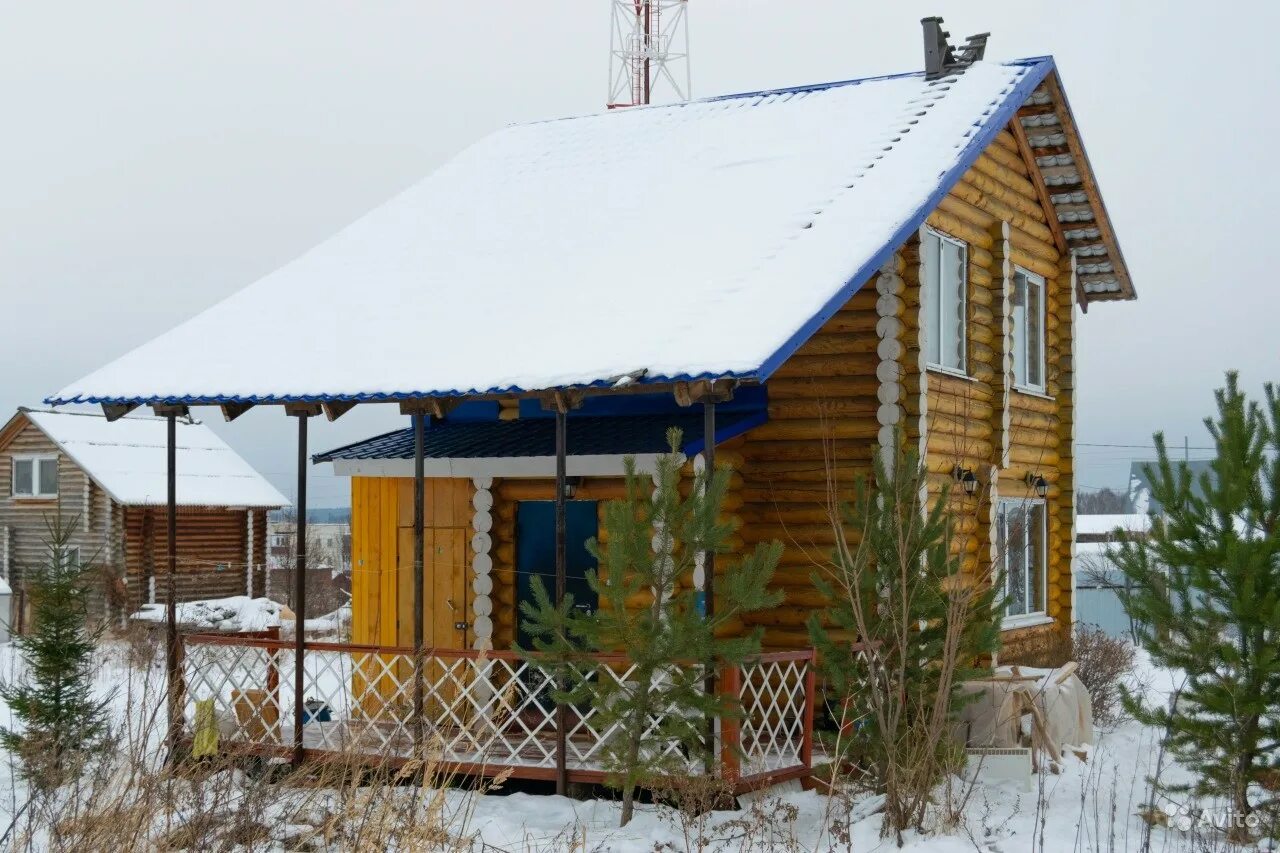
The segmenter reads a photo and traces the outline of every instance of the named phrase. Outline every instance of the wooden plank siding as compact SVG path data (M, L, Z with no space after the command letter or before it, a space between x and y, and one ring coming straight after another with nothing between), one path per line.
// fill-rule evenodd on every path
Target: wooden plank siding
M993 500L1033 496L1024 479L1029 472L1047 479L1047 611L1054 625L1005 632L1006 649L1014 651L1036 635L1071 623L1073 499L1071 426L1074 386L1071 356L1074 323L1073 278L1069 260L1059 255L1045 210L1012 134L1004 130L926 220L929 226L965 242L968 252L966 376L925 369L921 341L919 236L910 238L875 278L864 286L768 381L770 423L749 432L742 446L744 545L779 538L786 546L775 584L786 596L783 606L750 622L763 626L766 648L793 648L809 644L804 624L811 612L824 604L809 580L814 567L827 559L834 539L824 512L829 469L835 476L837 495L846 500L856 476L869 475L872 445L887 438L884 428L900 424L910 445L919 448L929 473L929 497L937 501L957 465L973 470L984 487L970 498L957 486L950 491L956 530L953 546L966 570L986 578L993 572ZM1016 266L1046 278L1045 394L1023 393L1006 384L1010 329L1005 289Z
M245 595L247 591L246 573L249 569L249 510L179 507L177 515L177 560L175 581L177 600L182 601ZM123 506L124 547L129 607L135 610L150 599L151 578L155 577L155 601L166 601L167 581L167 512L164 507L148 506ZM256 508L253 512L252 572L255 595L262 592L265 581L267 511Z
M352 642L386 646L412 646L412 553L413 507L413 482L411 478L352 477ZM473 558L470 503L473 486L469 480L446 478L427 479L424 512L424 553L426 641L450 648L466 648L470 632L454 632L453 622L470 621L471 562ZM450 567L447 578L436 563ZM404 547L400 545L405 532L411 533ZM442 603L440 608L430 606L437 598ZM455 608L444 613L450 600Z

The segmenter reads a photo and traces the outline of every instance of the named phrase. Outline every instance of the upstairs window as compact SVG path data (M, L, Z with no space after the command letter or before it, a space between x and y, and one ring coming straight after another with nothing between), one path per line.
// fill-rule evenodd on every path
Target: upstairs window
M1017 387L1041 392L1045 390L1044 372L1045 282L1043 278L1022 270L1016 270L1014 275L1013 302L1013 356L1014 380Z
M1045 502L1037 500L1003 500L998 503L997 516L998 553L1002 556L1005 573L1005 614L1007 619L1015 621L1043 614L1045 610L1046 588L1046 523Z
M962 374L966 371L966 333L967 250L964 243L928 229L922 241L922 300L925 311L925 352L928 366Z
M11 493L16 497L39 498L56 498L58 494L58 461L56 456L13 457Z

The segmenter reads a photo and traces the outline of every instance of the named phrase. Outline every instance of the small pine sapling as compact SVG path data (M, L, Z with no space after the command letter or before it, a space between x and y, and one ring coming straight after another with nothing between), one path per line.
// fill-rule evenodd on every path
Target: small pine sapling
M1119 532L1113 558L1127 579L1123 602L1138 631L1139 642L1157 665L1185 671L1188 681L1174 707L1148 702L1140 695L1126 692L1125 706L1139 721L1165 729L1169 751L1198 775L1194 785L1165 787L1225 798L1241 823L1262 806L1249 798L1252 786L1274 777L1280 765L1280 401L1272 384L1265 385L1265 405L1247 399L1238 386L1237 373L1229 372L1225 389L1216 390L1217 417L1204 420L1216 448L1209 470L1195 479L1186 465L1170 461L1163 435L1156 434L1157 463L1147 469L1153 497L1164 507L1145 538ZM1236 826L1237 841L1248 834Z
M101 745L107 732L107 698L95 697L93 689L93 655L100 632L89 628L89 600L92 578L73 554L71 540L77 522L56 517L47 521L44 564L29 568L25 583L33 609L33 631L14 640L25 674L17 681L0 684L0 696L21 724L20 730L0 729L0 744L21 758L24 775L35 785L44 788L55 787L70 777L89 755Z
M520 605L534 648L526 653L556 672L564 689L553 691L555 700L592 709L595 729L614 732L603 745L602 758L611 783L622 791L622 826L631 820L637 788L668 776L687 774L691 765L704 763L712 752L705 740L707 717L739 714L736 697L706 694L703 686L708 667L737 666L760 651L760 629L736 636L718 636L723 628L746 613L776 606L782 596L768 587L782 551L781 543L762 544L735 565L717 566L714 619L705 618L694 579L698 552L725 554L734 526L720 515L731 471L697 472L687 490L681 489L684 460L679 429L667 433L671 451L658 457L652 490L630 457L625 461L626 497L606 504L603 523L606 539L587 543L599 569L587 572L587 581L601 604L593 614L579 611L568 594L558 608L539 578L533 578L533 600ZM593 654L624 652L629 672L624 680L618 666L611 673L592 661Z
M836 544L830 563L813 572L813 584L832 602L830 607L809 617L809 631L819 656L821 673L844 726L835 742L842 751L856 752L871 786L886 796L883 832L900 840L905 829L921 825L936 784L963 765L962 746L951 737L957 714L965 700L962 683L982 673L978 665L996 651L999 643L998 581L968 576L951 548L953 521L946 489L931 506L923 501L929 481L916 453L904 450L900 433L893 448L873 451L873 477L858 479L851 506L829 500L828 515Z

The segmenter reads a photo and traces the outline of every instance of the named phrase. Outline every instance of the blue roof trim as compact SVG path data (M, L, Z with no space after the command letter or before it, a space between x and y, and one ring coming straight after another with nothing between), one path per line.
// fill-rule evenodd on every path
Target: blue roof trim
M240 404L268 405L290 403L363 402L391 402L438 397L447 398L508 394L528 394L556 390L588 390L613 388L617 384L609 380L599 380L589 383L581 383L543 388L523 388L515 385L488 389L375 392L355 394L287 395L208 395L204 396L120 397L77 396L70 398L49 397L42 402L47 405L98 404L125 405L207 405ZM757 379L757 371L726 371L666 376L649 376L633 381L628 385L658 385L681 381L726 378L744 380Z
M971 137L956 164L942 175L936 188L880 250L860 268L838 292L832 296L818 313L796 332L764 362L757 373L759 380L767 379L833 316L925 221L928 215L950 191L1031 94L1055 68L1053 57L1047 56L1004 63L1023 66L1029 69L984 122L975 124L977 131Z

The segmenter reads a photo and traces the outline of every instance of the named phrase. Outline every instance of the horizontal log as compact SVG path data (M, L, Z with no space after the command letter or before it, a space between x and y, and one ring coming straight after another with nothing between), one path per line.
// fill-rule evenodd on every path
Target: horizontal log
M987 148L984 153L1003 166L1009 169L1020 177L1029 181L1033 180L1029 168L1019 153L1011 152L998 146L992 145Z
M763 542L779 541L785 544L794 542L804 546L815 545L830 546L836 542L834 532L830 526L825 524L777 524L754 523L743 526L741 533L745 541L752 544Z
M829 337L834 337L853 334L873 333L879 316L874 305L870 308L856 309L848 309L846 302L846 308L836 313L821 327L820 334Z
M1048 218L1037 196L1029 196L1017 191L975 168L968 170L959 181L967 188L972 188L985 196L998 201L1030 219L1040 223L1048 223Z
M930 415L935 413L955 418L962 418L968 420L986 420L992 416L994 409L993 405L989 402L982 400L950 393L940 388L931 388L929 392L928 403Z
M868 327L857 333L831 333L824 330L810 338L797 352L796 356L805 356L843 354L861 354L874 353L876 341L874 332L877 316L865 312L850 316L861 320L870 320Z
M879 428L878 422L872 418L858 418L841 417L826 419L788 419L772 420L752 430L752 439L764 442L803 440L818 442L828 439L867 439L875 437ZM752 454L757 457L770 455L771 450L765 446ZM814 447L814 454L821 454L821 447Z
M878 340L869 337L864 341L860 342L859 347L864 351L856 354L812 354L798 353L785 361L778 369L769 381L770 385L779 380L812 378L820 381L828 377L867 377L872 376L880 360L875 351Z
M987 419L977 419L952 415L938 411L929 412L928 431L932 433L937 433L959 437L965 437L989 441L994 431L992 423Z
M1038 200L1038 193L1035 187L1028 178L1024 177L1013 170L1001 164L985 152L978 157L973 166L974 170L993 179L1018 194L1027 198Z
M743 510L744 527L760 524L830 524L829 516L823 504L809 505L769 504L771 505L752 505Z
M992 247L993 241L989 233L947 211L939 209L930 213L926 220L929 225L955 238L981 247L988 250Z
M971 206L989 215L997 228L1000 222L1007 222L1033 238L1053 244L1053 233L1045 224L1043 212L1039 218L989 193L984 192L972 183L961 181L951 190L953 194Z
M758 471L760 461L811 461L825 462L827 453L833 461L870 459L870 445L865 441L854 439L835 439L825 448L820 444L810 440L777 440L766 442L753 442L749 447L750 457L745 469Z
M949 213L973 228L989 231L1000 219L965 200L953 193L945 196L939 201L938 209Z
M1056 268L1055 264L1021 249L1015 248L1011 251L1010 258L1014 264L1044 277L1048 280L1055 278Z
M930 433L924 436L929 448L929 456L949 462L953 465L972 465L975 461L980 462L992 459L991 442L981 438L971 438L966 435L949 435L945 433Z
M1014 389L1010 396L1009 406L1015 417L1020 412L1027 412L1035 414L1046 415L1056 414L1059 408L1056 400L1035 394L1024 393Z
M861 417L874 419L878 405L874 394L864 398L770 400L768 408L770 421L792 419L837 419L847 417ZM749 434L754 438L754 431Z
M872 375L864 378L853 378L849 377L812 379L770 379L767 384L771 400L797 397L819 399L825 398L836 399L851 397L874 397L880 383Z
M1027 465L1037 469L1039 473L1043 474L1043 469L1056 467L1059 462L1059 455L1055 449L1030 447L1014 444L1010 448L1010 459L1012 463Z

